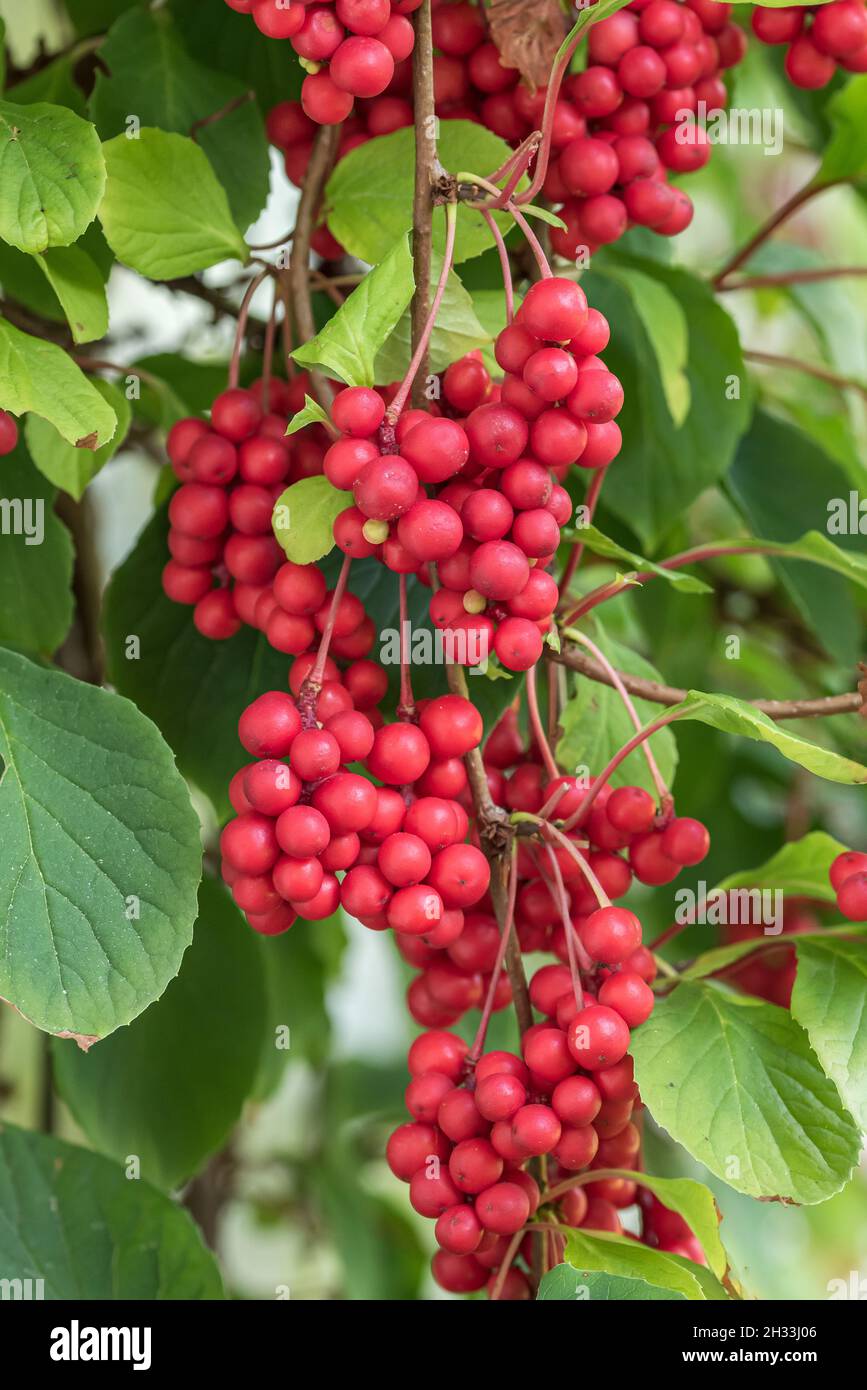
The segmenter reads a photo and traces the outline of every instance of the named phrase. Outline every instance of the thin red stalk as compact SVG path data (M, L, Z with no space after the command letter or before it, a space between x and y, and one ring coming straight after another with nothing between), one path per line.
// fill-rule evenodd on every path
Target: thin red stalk
M415 704L411 678L411 673L408 646L408 630L407 583L406 574L399 574L400 664L400 697L398 712L401 719L410 720L415 717Z
M532 731L535 738L547 772L552 781L560 775L547 739L541 720L536 683L536 672L537 668L534 664L526 673L526 686L529 718Z
M416 348L407 374L391 404L387 417L391 424L396 423L407 401L416 375L427 351L433 330L446 287L453 260L456 230L456 204L447 204L445 209L446 217L446 240L442 268L437 288L424 331Z
M592 523L598 501L609 465L605 465L594 473L585 497L584 505L587 510L587 524ZM573 545L568 562L564 570L559 586L562 600L566 598L570 584L582 560L584 548L584 541L578 540Z
M509 325L514 321L514 290L509 257L503 236L495 219L487 209L482 209L482 215L488 226L497 247L503 276L506 305L506 320Z
M314 686L321 687L338 609L346 587L352 558L346 554L340 572L333 594L328 617L320 642L315 663L307 682Z
M840 179L821 184L809 183L790 198L764 223L740 250L736 252L712 279L711 285L718 290L725 280L750 259L762 244L776 231L779 226L797 211L808 201L841 181Z
M517 1255L525 1233L522 1228L512 1237L493 1285L491 1293L491 1301L499 1300L510 1269Z
M292 330L291 303L291 294L288 276L281 275L279 281L284 310L281 326L281 333L282 347L287 377L290 382L295 378L297 368L291 354L294 348Z
M466 1060L467 1065L474 1067L483 1051L490 1021L493 1011L497 988L506 957L510 939L513 931L518 879L517 870L517 846L513 844L509 873L507 911L500 937L498 951L490 978L488 990L479 1025L471 1048Z
M639 581L637 574L628 580L625 576L620 576L614 580L597 588L586 595L564 619L562 626L572 626L578 620L599 605L616 596Z
M576 825L581 823L604 785L629 754L662 728L682 717L682 712L670 712L661 716L636 734L614 754L607 765L590 786L579 807L564 825L562 830L567 831Z
M275 280L272 309L267 323L263 351L263 366L262 373L263 395L267 407L270 403L270 385L273 373L278 307L280 302L281 288L279 280Z
M553 274L546 255L542 246L526 219L519 211L514 202L510 202L505 209L510 212L523 233L529 244L539 267L543 278L551 278Z
M575 949L574 928L569 911L569 905L562 874L553 849L549 844L544 846L551 866L551 870L555 880L556 894L566 941L572 985L576 1004L579 1010L583 1008L584 1000L579 968Z
M585 633L575 630L569 632L570 638L585 646L591 653L607 673L613 687L617 692L636 731L641 731L642 722L631 698L618 673L598 646ZM653 753L648 743L641 745L652 778L656 787L660 806L664 808L671 800L668 788L661 774Z
M229 368L228 381L229 387L233 389L238 387L240 372L240 363L243 351L245 334L252 300L259 287L272 271L270 267L259 272L249 283L240 306L232 355Z
M519 163L527 156L531 158L542 139L541 131L535 131L525 139L501 166L487 177L488 182L496 184L501 179L510 174Z
M539 826L542 834L552 836L574 860L587 880L601 907L611 907L610 899L587 861L562 831L534 813L518 812L513 817L514 821L534 823ZM571 822L565 822L564 829L568 829Z

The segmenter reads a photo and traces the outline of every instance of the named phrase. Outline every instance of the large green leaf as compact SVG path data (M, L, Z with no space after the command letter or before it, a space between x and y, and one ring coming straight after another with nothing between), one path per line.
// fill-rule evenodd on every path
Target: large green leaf
M610 759L635 733L635 728L616 690L577 674L573 693L561 713L560 723L562 734L557 749L558 761L570 774L587 767L593 775L601 772ZM598 623L593 639L614 667L628 674L659 682L661 678L655 668L641 655L607 635ZM639 785L656 796L656 787L642 751L637 748L610 777L611 785ZM649 743L664 781L671 785L677 764L677 747L672 730L665 728L652 735ZM639 718L646 721L658 716L658 707L639 698L632 698Z
M108 330L109 312L104 279L98 267L82 248L77 246L52 248L36 258L36 262L44 273L64 310L75 343L91 342L104 336Z
M582 282L592 305L604 313L612 326L612 339L604 354L607 365L623 382L626 402L618 418L624 437L623 450L611 467L605 483L605 502L652 551L697 495L723 477L732 462L737 442L748 423L747 377L734 324L705 284L687 271L607 253L612 275L607 274L605 257L600 256ZM639 311L631 288L621 282L622 269L636 270L666 291L666 305L672 297L679 303L689 328L688 357L684 369L689 391L689 408L679 425L669 403L675 387L661 378L657 349L661 333L667 332L665 317L657 321L654 337L647 332L647 317L653 310L645 294ZM675 397L682 410L684 389Z
M42 1293L47 1300L123 1300L141 1303L167 1299L198 1301L225 1298L217 1266L189 1215L146 1182L130 1180L123 1168L105 1158L59 1140L0 1125L0 1267L5 1277L44 1282Z
M711 982L679 984L667 998L658 1001L651 1018L634 1033L632 1045L637 1079L644 1101L659 1124L696 1159L737 1190L756 1197L811 1204L826 1200L845 1184L860 1153L860 1131L842 1105L833 1083L824 1074L804 1032L786 1011L750 997L735 994Z
M640 1277L585 1271L580 1271L570 1264L560 1264L549 1270L540 1283L536 1299L542 1301L684 1301L687 1295L674 1289L657 1286Z
M97 1039L130 1021L164 992L191 940L201 863L199 824L170 751L151 722L125 699L32 663L10 650L0 652L0 758L4 764L0 794L0 993L34 1024L48 1032Z
M244 99L250 88L241 81L209 68L186 51L170 11L134 9L117 19L99 50L100 65L90 103L90 112L103 140L126 132L129 113L134 112L142 125L190 136L203 148L228 196L237 224L244 229L257 219L268 197L270 170L268 145L261 113L255 101Z
M337 516L353 503L351 494L337 489L322 475L300 479L283 491L276 502L274 510L274 535L289 559L298 564L314 563L334 549L333 525Z
M778 890L793 897L798 896L829 903L835 902L835 893L829 878L830 867L836 857L847 847L823 831L813 831L798 840L786 844L764 864L728 875L716 885L716 891L726 891L742 887L757 887Z
M227 198L204 151L189 138L151 128L143 128L134 140L121 135L103 145L109 178L99 214L108 243L120 261L153 280L167 280L187 275L228 259L247 260L247 248L233 220Z
M349 253L374 265L383 259L401 235L410 230L412 223L412 196L415 162L414 129L405 128L357 147L339 161L326 187L327 222L333 233ZM505 142L476 123L465 120L444 120L439 123L438 153L443 165L450 170L485 175L508 160L510 151ZM477 256L494 243L481 214L462 206L458 210L455 263ZM434 247L441 252L444 248L444 220L440 212L434 219ZM513 224L507 214L495 214L504 231Z
M402 234L380 264L367 274L317 335L296 349L292 355L302 367L321 370L351 386L373 386L377 379L374 366L377 354L394 330L410 301L414 288L413 267L408 238Z
M54 246L66 246L77 240L96 214L105 187L106 171L98 136L93 126L66 108L42 102L21 106L0 100L0 237L24 252L37 253Z
M670 414L676 426L682 425L690 410L690 387L687 371L689 352L689 327L686 313L672 291L660 280L632 267L610 265L606 273L628 289L634 309L644 328L654 352L660 380Z
M844 1102L866 1132L867 1128L867 971L867 941L812 936L797 942L797 973L791 1006L793 1016L806 1030L813 1048L826 1073L836 1084Z
M299 100L302 82L306 74L291 43L275 41L265 36L247 15L239 14L224 4L214 5L213 0L173 0L172 7L176 24L183 36L188 52L195 53L201 49L203 35L207 35L207 60L209 66L234 76L242 81L246 89L254 92L263 111L267 113L280 101Z
M227 788L232 774L249 759L237 738L237 721L246 706L265 690L286 688L287 658L270 647L263 636L246 627L228 642L214 642L202 637L193 626L191 608L173 603L162 593L160 575L168 557L164 510L148 525L133 550L113 576L106 599L105 628L109 674L114 685L156 723L175 752L181 770L209 796L222 820L229 811Z
M80 448L94 449L111 440L117 430L117 417L100 393L66 352L55 344L19 331L0 317L0 407L16 415L30 412L51 422L66 441Z
M695 719L723 732L768 743L790 760L817 776L833 781L850 784L860 784L867 781L867 768L853 760L801 738L784 725L775 722L747 702L726 695L689 690L685 700L671 708L669 712L683 718Z
M88 484L124 443L132 418L131 406L123 393L115 386L101 379L95 379L93 384L116 415L118 427L111 441L97 450L76 449L63 438L51 423L34 415L28 417L25 426L27 444L34 462L46 478L75 498L80 499Z
M724 1301L727 1296L722 1286L704 1267L682 1257L649 1248L636 1241L612 1235L573 1229L566 1231L565 1260L582 1276L596 1271L629 1279L639 1278L658 1288L667 1289L693 1301L713 1300Z
M840 662L853 665L861 654L861 621L846 580L863 583L867 538L857 533L837 534L831 531L833 499L848 501L852 484L843 469L803 431L759 410L741 443L727 482L736 504L744 515L753 534L795 548L788 559L784 550L771 563L823 647ZM839 573L817 574L812 563L809 567L800 560L812 561Z
M20 443L14 452L2 460L2 492L14 521L17 503L20 508L22 529L4 534L0 546L0 643L49 656L61 645L71 625L74 607L71 586L73 567L73 548L70 535L53 510L55 491L32 465Z
M651 1191L664 1206L680 1215L687 1223L703 1248L710 1269L720 1280L725 1276L728 1265L726 1254L719 1235L719 1214L713 1194L704 1184L688 1178L664 1178L642 1173L613 1169L619 1176L636 1181Z
M443 371L451 364L474 350L486 347L491 341L491 335L478 319L473 300L456 273L451 272L447 280L444 294L431 338L429 351L430 371L435 373ZM382 383L402 380L409 367L412 355L411 342L411 315L408 310L403 315L393 332L377 355L375 369L376 381ZM442 267L440 258L435 258L432 274L435 283Z
M86 1135L99 1150L120 1160L133 1153L141 1160L141 1176L161 1187L173 1188L192 1175L210 1154L219 1148L238 1119L244 1102L253 1089L263 1045L265 992L262 944L246 925L224 888L205 878L199 889L199 912L193 943L185 955L178 977L170 983L164 995L140 1017L85 1053L64 1042L54 1043L54 1065L60 1092ZM226 1017L227 1001L231 1001L231 1020Z
M867 139L864 134L867 127L867 76L853 76L832 99L828 108L832 123L831 138L824 152L821 165L814 180L817 184L827 184L843 179L856 179L867 173Z

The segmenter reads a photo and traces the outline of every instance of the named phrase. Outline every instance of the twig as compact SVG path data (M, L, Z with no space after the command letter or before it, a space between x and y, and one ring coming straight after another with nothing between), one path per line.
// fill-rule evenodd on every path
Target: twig
M435 181L442 171L437 154L431 0L424 0L415 13L415 43L413 53L413 97L415 120L415 172L412 246L415 275L415 290L411 311L412 349L415 353L423 337L428 318L432 256L432 210ZM413 389L412 404L417 407L423 405L425 379L428 373L427 351L423 351Z
M337 125L320 126L315 138L298 209L289 268L289 281L295 329L301 345L313 338L316 332L310 293L309 263L312 237L324 187L334 162L339 144L341 127ZM332 390L322 373L311 371L310 377L315 395L324 409L329 411L333 398Z
M812 717L822 717L857 712L863 708L863 699L858 691L837 696L791 700L753 700L748 702L756 709L776 721ZM686 699L689 691L636 676L626 672L616 672L629 694L653 703L669 706L678 705ZM564 647L560 653L549 652L549 660L562 665L598 682L610 686L614 685L608 674L597 661L572 647Z
M729 292L743 290L758 290L764 288L786 287L791 285L815 283L834 279L867 276L867 267L846 266L837 268L808 269L772 274L745 276L733 282L719 284L717 288L719 292Z
M760 364L798 371L842 390L855 390L867 401L867 384L855 378L843 376L821 366L787 356L772 354L754 350L743 349L743 359Z
M728 278L751 258L759 247L772 236L779 226L815 196L844 181L837 179L827 183L817 184L812 181L792 196L763 223L745 245L732 256L712 279L711 285L718 290Z

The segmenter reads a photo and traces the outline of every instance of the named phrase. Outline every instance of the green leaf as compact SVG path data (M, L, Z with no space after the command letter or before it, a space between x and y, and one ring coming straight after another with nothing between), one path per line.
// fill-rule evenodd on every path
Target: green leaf
M815 745L793 733L783 725L777 723L748 703L731 696L690 690L685 700L668 711L683 717L696 720L727 733L769 743L788 759L816 775L830 781L859 785L867 780L867 767L827 749Z
M812 936L808 939L796 938L797 972L791 1003L792 1015L807 1032L812 1046L825 1072L834 1082L844 1103L859 1123L862 1130L867 1130L867 1016L864 1009L867 992L867 942L830 937Z
M21 106L0 100L0 237L24 252L35 253L76 241L95 216L105 188L106 171L99 139L94 127L66 108L43 103Z
M149 523L133 550L113 575L106 598L104 627L110 680L120 693L127 696L156 723L176 755L181 771L210 798L221 821L229 812L227 789L230 777L249 760L237 738L237 721L244 708L266 690L286 689L287 658L270 647L264 636L246 627L229 641L213 642L201 636L193 626L191 608L173 603L162 592L160 575L168 557L166 512L164 508Z
M548 1271L541 1281L537 1295L537 1300L577 1301L685 1301L686 1295L673 1289L658 1287L641 1278L578 1270L570 1264L561 1264Z
M294 360L307 369L319 370L352 386L374 386L376 379L374 364L377 353L394 330L411 299L414 289L412 257L407 236L400 236L388 255L362 280L318 334L291 353Z
M304 401L304 407L294 415L287 428L286 435L291 435L311 424L317 423L327 425L329 421L329 416L316 400L305 394Z
M322 475L302 479L286 488L275 504L273 529L277 540L289 559L298 564L314 563L333 550L333 525L337 516L352 504L352 495L337 489Z
M852 484L844 471L804 432L762 411L757 411L750 429L741 442L727 484L752 533L774 542L797 547L790 560L783 549L771 565L825 650L843 664L853 666L862 653L861 620L852 595L843 580L862 583L867 552L867 539L856 530L839 535L840 513L846 518ZM808 560L838 572L840 577L805 568L797 559ZM834 542L812 529L818 525L835 537Z
M262 111L266 113L281 101L300 99L301 85L306 74L291 43L274 41L263 34L247 15L239 14L223 4L215 6L212 0L183 0L182 4L173 4L175 22L185 41L188 52L197 53L201 50L203 34L207 36L207 65L239 78L246 89L255 93Z
M238 225L243 229L257 219L267 201L270 176L269 149L262 115L247 84L205 66L186 51L170 11L134 9L117 19L99 50L100 65L90 103L90 112L104 140L125 133L130 112L135 112L140 124L195 138L207 155L226 194Z
M830 867L836 857L847 850L845 846L823 831L814 831L805 835L800 839L786 844L765 863L753 869L743 870L729 875L716 885L715 891L726 891L742 887L759 887L780 891L793 897L804 897L821 902L834 903L836 895L829 878Z
M119 12L132 8L140 0L65 0L65 7L78 35L85 36L95 35L105 31L117 17Z
M266 993L260 1065L254 1092L255 1098L262 1099L275 1091L287 1064L302 1061L314 1067L323 1067L328 1056L330 1041L330 1024L326 1003L326 989L329 973L322 946L336 938L345 941L342 914L338 913L310 930L300 924L278 937L260 940ZM343 947L340 943L336 959L341 959Z
M23 444L19 443L14 452L2 460L2 489L4 497L14 510L17 500L21 505L22 528L4 535L0 547L0 644L10 645L39 654L50 655L61 645L71 626L74 608L71 586L73 567L73 548L70 534L53 511L55 491L36 470L28 458ZM28 531L33 542L38 539L41 530L42 540L28 545Z
M867 129L867 76L853 76L830 101L827 109L832 122L832 134L824 152L821 165L812 181L819 186L841 180L858 178L867 173L867 139L864 134Z
M122 446L127 435L132 417L131 407L123 393L111 384L100 379L94 379L94 386L116 415L118 423L116 432L111 441L95 451L76 448L65 441L52 424L34 415L28 416L25 426L25 436L33 461L47 479L79 501L91 480Z
M567 230L567 225L561 217L546 207L533 204L521 205L521 213L525 216L536 219L561 230Z
M734 994L711 982L679 984L667 998L658 1001L651 1018L634 1033L632 1044L637 1080L644 1101L659 1124L696 1159L737 1190L752 1196L808 1204L822 1202L844 1186L860 1151L860 1133L811 1050L807 1035L786 1011L747 996Z
M136 139L120 135L103 146L109 178L99 214L107 240L120 261L153 280L168 280L190 274L228 259L247 260L247 248L233 220L227 198L203 150L187 137L143 127Z
M263 1045L264 977L265 960L258 938L251 932L223 887L205 878L199 889L199 913L192 944L183 959L180 972L160 999L140 1017L85 1053L64 1042L54 1042L54 1068L59 1089L80 1127L98 1150L120 1160L133 1153L140 1159L142 1176L161 1188L174 1189L198 1170L208 1155L218 1150L239 1118L244 1102L253 1089ZM231 999L231 1020L227 1027L226 1001Z
M87 254L78 246L55 248L35 257L36 263L44 273L64 310L75 343L86 343L102 338L108 330L109 310L104 279L99 269Z
M79 448L94 449L112 439L117 429L117 417L96 387L60 347L19 331L4 319L0 319L0 407L18 416L28 411L51 422L65 440Z
M562 712L560 722L562 733L557 749L557 759L567 772L576 773L584 767L594 774L600 772L615 752L635 734L635 728L616 690L604 685L579 676L575 681L574 691ZM593 639L616 669L642 678L660 681L661 677L654 667L641 655L610 637L598 625ZM643 753L637 748L610 777L611 785L639 785L656 797L656 788ZM677 764L677 746L671 729L664 728L650 737L649 743L665 783L672 784ZM650 720L658 716L658 707L639 698L632 698L640 720Z
M188 1214L144 1181L130 1181L123 1168L105 1158L59 1140L0 1125L0 1265L5 1275L23 1280L44 1280L44 1297L49 1300L220 1300L225 1297L216 1263Z
M607 273L626 288L653 349L666 402L673 422L679 429L689 413L691 400L690 382L687 373L689 357L689 328L686 314L677 298L664 283L641 271L631 268L609 267Z
M651 1249L627 1238L569 1229L566 1233L565 1260L581 1275L598 1272L630 1279L638 1278L658 1288L667 1289L692 1301L702 1301L709 1297L721 1301L726 1299L725 1291L703 1267L681 1257Z
M327 219L330 230L350 254L373 265L381 261L401 235L412 228L412 196L415 164L414 129L406 128L367 142L343 157L336 166L326 188ZM445 168L483 173L501 166L512 153L504 141L474 122L463 120L447 120L439 122L438 152ZM462 205L458 207L455 264L479 255L495 243L480 213ZM434 248L442 254L444 248L444 219L440 213L434 217ZM504 233L513 225L508 214L497 214L496 219Z
M703 1184L692 1179L680 1178L663 1178L643 1173L636 1173L626 1170L612 1170L650 1190L665 1207L678 1213L688 1224L701 1245L711 1270L719 1279L723 1279L729 1263L719 1235L719 1214L713 1193Z
M609 252L594 258L594 269L581 279L590 301L614 325L611 342L604 352L606 363L622 382L626 401L617 421L623 431L623 449L606 477L605 504L639 536L642 546L653 551L696 497L726 474L732 462L737 442L749 422L750 408L745 389L748 379L733 321L717 303L707 285L687 271ZM689 326L688 357L685 370L689 386L689 410L679 425L673 417L661 375L656 345L665 329L651 337L645 323L646 305L640 313L632 292L621 280L623 269L637 270L663 288L680 306Z
M429 355L431 372L440 373L460 358L475 350L489 345L491 337L476 315L473 300L455 273L451 272L448 277L440 309L431 338ZM409 367L412 355L411 340L411 313L407 310L377 355L375 367L376 382L385 383L402 380ZM435 256L432 277L435 283L441 271L441 258Z
M0 757L4 763L0 799L0 994L43 1031L95 1040L131 1020L159 996L176 973L192 935L201 862L199 824L171 754L155 727L128 701L55 671L38 667L14 652L0 651Z
M664 579L685 593L697 594L713 592L712 587L700 579L681 570L667 569L640 555L630 551L605 535L593 525L586 525L563 533L563 539L580 542L590 551L607 559L619 562L638 572L647 571Z

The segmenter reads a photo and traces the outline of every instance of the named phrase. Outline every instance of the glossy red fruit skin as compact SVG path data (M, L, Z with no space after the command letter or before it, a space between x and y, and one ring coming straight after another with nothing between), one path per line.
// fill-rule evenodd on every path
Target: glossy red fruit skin
M654 996L652 990L637 973L621 969L602 983L598 997L601 1005L612 1009L619 1014L630 1029L636 1028L650 1016L654 1005Z
M671 821L662 834L661 847L663 852L678 864L690 866L701 862L707 854L710 846L710 836L706 828L701 822L692 818L680 817Z
M846 878L837 892L837 904L842 914L850 921L867 921L867 872L858 872Z
M593 960L609 965L621 963L641 945L641 925L639 919L628 909L611 906L601 908L591 913L582 924L579 932L582 943Z
M568 1032L568 1046L575 1060L586 1070L595 1071L614 1065L624 1057L629 1045L629 1030L625 1022L614 1010L598 1005L592 1005L580 1012L570 1024Z
M836 857L829 871L829 878L832 886L837 893L845 881L854 874L867 872L867 854L856 851L845 851Z
M475 1202L475 1210L480 1222L485 1229L501 1235L510 1235L521 1229L528 1219L530 1208L530 1199L522 1187L510 1182L499 1182L489 1187L478 1195Z

